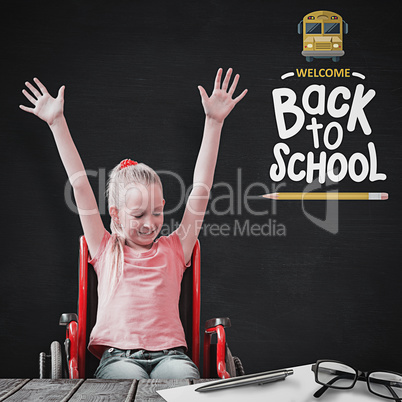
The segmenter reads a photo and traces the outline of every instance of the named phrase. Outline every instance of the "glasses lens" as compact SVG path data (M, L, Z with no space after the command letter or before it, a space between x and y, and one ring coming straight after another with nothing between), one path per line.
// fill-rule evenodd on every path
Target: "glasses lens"
M317 382L323 385L329 386L327 387L344 389L353 387L355 381L357 376L357 372L352 368L344 364L335 362L319 362L317 369Z
M385 397L394 399L398 399L402 398L402 375L393 373L385 372L374 372L369 375L368 380L368 384L371 391L377 395Z

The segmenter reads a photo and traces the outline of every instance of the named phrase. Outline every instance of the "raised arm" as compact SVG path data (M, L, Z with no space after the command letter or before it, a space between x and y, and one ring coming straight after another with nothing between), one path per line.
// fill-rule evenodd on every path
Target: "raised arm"
M228 70L221 88L222 69L219 69L216 76L214 89L210 98L203 87L199 86L200 95L206 116L203 137L194 172L193 183L193 188L189 196L181 223L177 230L183 249L186 262L190 260L193 248L200 231L209 199L210 191L212 187L218 152L221 133L224 121L234 107L246 94L248 90L244 90L240 95L233 99L232 98L239 80L239 74L236 75L229 89L229 83L232 72L232 68Z
M64 85L59 89L57 98L53 98L48 92L45 86L36 78L34 78L37 88L27 81L26 84L32 95L25 89L22 91L25 96L35 107L31 108L21 105L21 109L37 116L48 124L53 134L57 148L73 189L84 233L88 246L90 252L92 256L96 253L101 242L104 232L104 227L99 212L95 197L89 182L82 162L69 131L67 123L63 112L64 106Z

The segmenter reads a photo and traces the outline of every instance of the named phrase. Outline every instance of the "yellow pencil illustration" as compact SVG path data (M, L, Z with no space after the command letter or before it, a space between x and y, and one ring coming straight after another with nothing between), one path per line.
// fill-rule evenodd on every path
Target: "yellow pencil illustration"
M279 192L277 193L273 193L262 195L262 197L270 199L281 200L388 200L388 193L380 192L382 193L364 192L310 192L306 193L302 192Z

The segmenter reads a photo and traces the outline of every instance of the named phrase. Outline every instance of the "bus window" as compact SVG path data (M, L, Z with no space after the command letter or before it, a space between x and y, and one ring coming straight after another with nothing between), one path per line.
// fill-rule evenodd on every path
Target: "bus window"
M340 24L338 23L324 23L324 33L327 34L340 34Z
M321 34L321 23L306 23L305 33L308 34Z

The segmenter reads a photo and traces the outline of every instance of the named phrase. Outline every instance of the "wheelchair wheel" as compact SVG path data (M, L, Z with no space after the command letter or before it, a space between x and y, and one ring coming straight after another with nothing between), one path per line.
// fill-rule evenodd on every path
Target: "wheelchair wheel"
M237 356L233 356L230 349L226 343L226 354L225 358L226 368L227 371L231 377L235 377L245 375L245 371L242 364L241 360ZM210 378L218 378L217 370L216 366L217 344L210 344Z
M51 345L51 351L50 349L51 355L50 354L51 362L51 379L61 379L62 377L62 357L61 346L59 342L58 341L54 341Z
M237 373L236 372L236 368L233 356L230 349L229 348L228 344L226 342L226 354L225 359L226 367L226 371L229 373L230 377L236 377Z
M236 371L236 376L241 376L245 375L245 372L241 361L237 356L233 356L233 360L235 365Z

